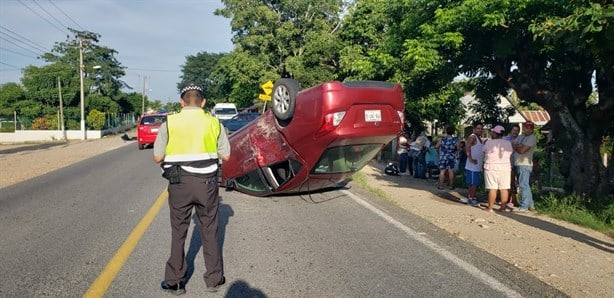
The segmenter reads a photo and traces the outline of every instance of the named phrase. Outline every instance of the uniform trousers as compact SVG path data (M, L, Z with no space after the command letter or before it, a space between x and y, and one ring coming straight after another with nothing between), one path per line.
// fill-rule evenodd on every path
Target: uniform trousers
M168 188L169 198L168 198L172 236L171 247L171 253L165 268L165 279L171 286L184 279L187 269L187 264L185 260L185 243L193 208L196 208L196 215L198 219L206 271L204 278L207 287L217 286L223 276L223 263L221 251L218 240L218 209L219 203L217 179L217 175L211 178L206 178L182 175L180 183L170 184Z

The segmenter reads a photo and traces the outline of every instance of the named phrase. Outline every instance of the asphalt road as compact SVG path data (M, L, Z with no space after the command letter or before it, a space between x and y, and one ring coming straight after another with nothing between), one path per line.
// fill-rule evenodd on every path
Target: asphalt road
M500 260L440 230L431 224L361 190L350 185L350 189L306 195L258 198L221 190L220 222L227 285L212 296L246 297L550 297L563 295L535 278ZM0 224L2 228L0 252L1 280L0 297L82 297L94 283L101 273L157 199L165 194L166 182L160 176L160 170L151 160L151 150L138 151L132 146L125 146L56 171L0 190ZM109 265L119 270L106 291L105 297L167 297L159 288L170 247L170 231L167 205L163 204L124 263ZM186 297L203 297L205 285L202 279L204 268L199 236L191 229L188 235L187 254L189 269Z

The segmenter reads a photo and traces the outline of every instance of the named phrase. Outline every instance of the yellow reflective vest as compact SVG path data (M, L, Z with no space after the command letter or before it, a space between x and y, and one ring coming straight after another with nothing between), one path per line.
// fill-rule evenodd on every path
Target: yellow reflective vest
M217 170L218 151L217 144L220 133L221 126L218 119L211 116L201 109L183 109L180 113L168 116L166 125L168 129L168 141L165 153L165 163L179 163L197 168L214 166ZM209 172L210 169L205 172ZM197 170L196 172L202 172Z

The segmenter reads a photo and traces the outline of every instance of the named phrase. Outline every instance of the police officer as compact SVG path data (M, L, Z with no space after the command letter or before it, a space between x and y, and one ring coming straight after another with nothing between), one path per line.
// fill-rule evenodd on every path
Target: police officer
M201 87L194 84L188 84L180 90L181 97L180 102L182 109L178 114L168 115L166 122L161 125L154 146L154 161L162 164L165 178L169 179L168 198L172 234L171 253L165 268L165 279L161 284L162 290L178 295L185 293L185 277L187 266L185 259L184 246L193 207L195 207L199 223L206 270L204 278L208 291L214 291L225 282L222 257L218 242L217 228L218 224L218 165L220 157L224 162L230 158L230 147L227 135L219 121L205 112L203 108L206 102Z

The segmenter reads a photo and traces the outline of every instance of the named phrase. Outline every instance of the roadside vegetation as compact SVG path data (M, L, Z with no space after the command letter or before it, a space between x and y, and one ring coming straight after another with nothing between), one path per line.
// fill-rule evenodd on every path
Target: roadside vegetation
M614 197L611 196L604 199L595 201L573 195L567 196L562 196L558 194L550 193L546 193L539 195L536 199L536 210L540 213L562 220L605 233L614 238ZM600 202L611 202L605 204Z

